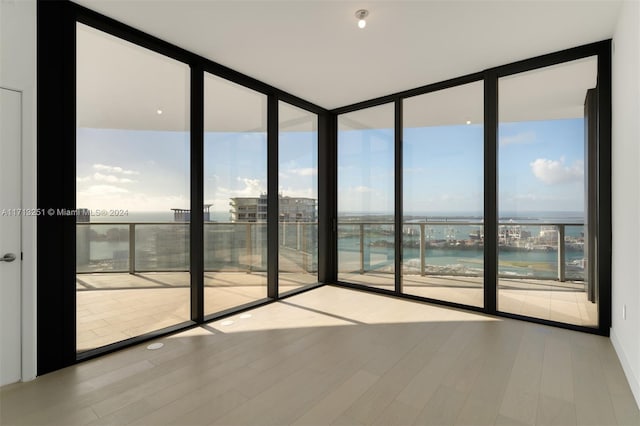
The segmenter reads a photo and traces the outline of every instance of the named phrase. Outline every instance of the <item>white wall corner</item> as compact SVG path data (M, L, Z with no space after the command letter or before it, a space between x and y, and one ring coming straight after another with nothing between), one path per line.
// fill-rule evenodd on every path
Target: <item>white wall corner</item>
M0 0L0 38L2 57L0 64L0 84L1 86L22 92L22 208L35 208L37 203L36 194L36 55L36 18L37 4L36 0ZM37 375L36 296L36 217L22 217L22 292L21 333L22 357L21 380L26 381L34 379Z
M638 375L635 371L624 350L624 348L621 344L614 328L611 328L610 339L619 359L628 382L637 404L640 408L640 380L638 379Z
M640 407L640 325L640 226L637 219L640 215L640 126L640 40L640 1L623 1L613 38L612 75L612 225L612 326L610 331L611 341L620 361L636 401Z

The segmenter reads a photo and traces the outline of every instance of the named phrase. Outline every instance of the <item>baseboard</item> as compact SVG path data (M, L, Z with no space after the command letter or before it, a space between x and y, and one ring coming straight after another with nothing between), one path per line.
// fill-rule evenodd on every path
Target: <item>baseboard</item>
M618 357L621 363L622 367L631 389L632 393L639 408L640 408L640 385L639 378L634 375L634 372L622 347L615 331L614 328L611 328L610 335L610 339Z

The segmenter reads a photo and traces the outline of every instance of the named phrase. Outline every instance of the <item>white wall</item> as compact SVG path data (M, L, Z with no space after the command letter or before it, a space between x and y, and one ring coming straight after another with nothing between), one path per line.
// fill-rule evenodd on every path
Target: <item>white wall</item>
M622 364L636 400L640 406L640 210L640 9L640 1L625 1L622 7L614 36L613 67L613 80L612 203L613 238L612 317L611 339ZM626 319L623 319L623 309L626 305Z
M22 169L23 179L22 208L36 208L36 202L36 0L0 0L0 86L21 91L23 95L23 147L22 152L23 160ZM22 381L30 380L36 377L36 226L35 217L22 217L22 250L24 258L22 265Z

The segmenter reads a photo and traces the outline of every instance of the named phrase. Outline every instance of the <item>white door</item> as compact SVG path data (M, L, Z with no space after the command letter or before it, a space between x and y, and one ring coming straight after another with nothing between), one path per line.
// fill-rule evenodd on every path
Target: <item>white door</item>
M0 386L21 380L21 236L21 173L21 147L22 105L21 92L0 88L0 238Z

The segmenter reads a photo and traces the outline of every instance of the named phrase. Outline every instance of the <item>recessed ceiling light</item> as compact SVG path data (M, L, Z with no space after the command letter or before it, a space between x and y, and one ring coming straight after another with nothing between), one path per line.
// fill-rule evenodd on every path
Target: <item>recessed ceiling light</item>
M470 119L469 121L468 119L466 122L467 125L470 125L471 123Z
M158 115L162 115L163 114L163 110L160 108L158 108L156 112Z
M366 20L365 19L368 15L369 14L368 10L364 9L361 9L357 11L356 10L355 15L358 20L358 27L361 29L365 28L366 24Z
M220 323L222 324L220 325L227 326L231 325L235 322L231 320L226 320Z
M241 314L240 317L242 319L247 319L252 317L252 315L247 313L243 314Z

